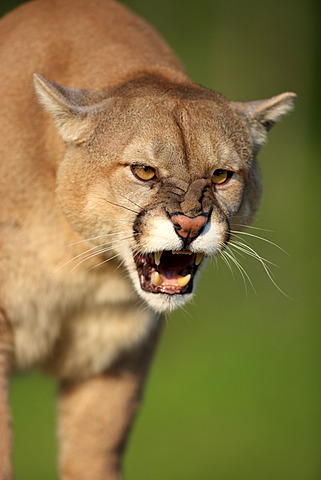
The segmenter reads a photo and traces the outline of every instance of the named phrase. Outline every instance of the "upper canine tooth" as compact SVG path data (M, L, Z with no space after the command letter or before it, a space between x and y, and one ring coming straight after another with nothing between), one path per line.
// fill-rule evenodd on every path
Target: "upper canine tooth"
M154 272L153 273L151 279L152 283L156 286L158 286L162 285L163 281L162 275L156 271Z
M183 287L187 285L191 279L191 275L189 274L187 274L187 275L183 277L179 277L177 278L177 282L180 287Z
M160 264L160 260L163 252L161 251L157 252L154 252L154 256L155 264L158 266Z
M197 253L196 255L195 264L197 267L200 264L204 256L205 255L201 253Z

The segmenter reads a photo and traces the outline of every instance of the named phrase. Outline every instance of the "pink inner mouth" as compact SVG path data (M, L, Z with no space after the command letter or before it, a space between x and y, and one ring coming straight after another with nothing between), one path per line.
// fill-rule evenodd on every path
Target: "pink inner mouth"
M174 254L169 251L164 251L159 259L155 261L155 254L140 254L135 255L135 261L140 280L141 288L145 291L152 293L181 294L190 293L193 288L193 277L197 269L195 253L183 253L178 252Z

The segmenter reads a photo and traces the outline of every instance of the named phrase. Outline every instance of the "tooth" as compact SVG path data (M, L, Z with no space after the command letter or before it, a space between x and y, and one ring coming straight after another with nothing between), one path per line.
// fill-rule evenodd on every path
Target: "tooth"
M177 282L180 287L183 287L187 285L191 279L191 275L189 274L187 274L187 275L183 277L179 277L177 278Z
M192 255L193 252L185 250L186 251L178 251L172 250L172 254L183 254Z
M163 252L161 251L157 252L155 252L154 255L155 262L157 266L160 264L160 260Z
M204 256L205 255L201 253L197 253L196 255L195 264L197 267L200 264Z
M155 286L159 286L162 285L163 281L162 275L160 274L157 271L153 273L152 276L151 280L152 282Z

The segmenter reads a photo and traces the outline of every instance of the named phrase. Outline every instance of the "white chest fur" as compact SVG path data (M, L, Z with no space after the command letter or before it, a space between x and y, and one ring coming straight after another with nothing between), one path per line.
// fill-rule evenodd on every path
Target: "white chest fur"
M156 320L155 314L141 305L121 270L112 268L88 272L64 273L60 272L36 282L37 289L34 289L31 282L19 289L19 303L13 323L15 332L15 367L20 370L37 364L45 364L48 369L60 377L83 377L99 373L110 365L120 353L137 345L148 335Z

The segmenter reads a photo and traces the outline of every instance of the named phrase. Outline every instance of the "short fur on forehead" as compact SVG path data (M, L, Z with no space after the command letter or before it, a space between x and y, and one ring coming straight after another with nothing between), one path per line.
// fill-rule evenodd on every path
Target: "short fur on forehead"
M87 90L81 90L63 86L48 80L40 75L34 74L34 80L35 88L39 98L46 110L52 114L55 119L58 129L64 141L69 142L80 143L85 140L98 122L97 113L107 108L107 98L110 101L126 89L128 94L137 97L141 93L146 94L146 88L150 90L151 99L155 93L155 88L165 91L169 97L182 98L193 100L210 100L224 108L227 103L224 98L220 95L198 86L175 84L158 80L154 85L152 77L146 80L133 82L126 86L121 86L106 92L98 92ZM250 127L254 155L258 152L265 142L269 129L292 110L297 96L293 93L288 92L263 100L247 102L228 102L232 110L246 119ZM139 89L144 86L143 90Z

